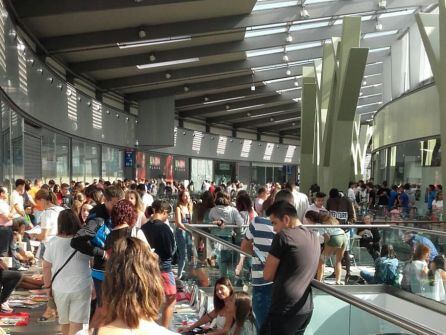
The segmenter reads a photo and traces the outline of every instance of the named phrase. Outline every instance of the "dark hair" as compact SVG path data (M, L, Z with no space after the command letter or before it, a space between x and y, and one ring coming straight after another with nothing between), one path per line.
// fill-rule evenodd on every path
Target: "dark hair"
M275 202L266 210L266 215L269 216L273 215L282 220L285 215L287 215L291 218L293 218L298 219L298 215L296 209L293 205L286 201L277 201L279 202Z
M42 188L36 193L35 198L35 200L45 200L50 202L55 205L58 205L57 198L55 194L50 190L48 189Z
M392 244L383 244L381 248L380 257L396 258L396 254L395 252Z
M70 185L66 183L62 183L60 187L62 188L60 189L65 188L69 188L70 186Z
M21 186L22 185L26 185L26 181L23 179L17 179L15 182L15 187Z
M444 256L442 255L437 255L433 260L432 262L434 263L437 269L439 269L446 270L445 261L446 261Z
M103 195L107 201L109 201L113 199L113 198L124 199L125 195L123 190L120 187L112 185L113 186L106 187L103 192Z
M183 190L185 189L181 190L178 193L178 199L177 206L181 204L183 200L182 201L183 196L186 192L189 193L189 191L187 190Z
M21 226L24 225L26 226L26 222L23 220L13 220L12 229L12 231L18 232Z
M353 186L354 184L355 186L355 182L354 181L350 181L348 185L349 187L349 188Z
M140 183L140 184L137 185L136 190L138 191L145 192L147 191L146 188L145 184Z
M275 195L274 202L277 202L284 201L294 205L294 197L292 193L292 192L287 189L282 189L284 190L281 190Z
M165 200L155 200L150 207L153 213L162 213L166 210L169 214L171 211L171 207L169 202Z
M216 281L214 288L214 295L213 299L214 305L214 309L218 312L222 310L225 306L224 300L221 299L217 296L216 291L217 285L223 285L228 287L230 291L230 293L231 297L234 293L234 290L231 282L228 278L224 277L222 277Z
M126 223L131 227L136 223L137 215L132 203L128 200L122 199L117 202L113 207L111 215L112 224L112 228L113 228L124 223Z
M315 198L325 198L326 196L326 194L322 192L317 192L315 196Z
M252 201L250 197L247 193L241 193L241 192L237 195L236 202L236 207L238 211L246 211L250 212L251 211L253 206Z
M216 194L215 204L217 205L226 206L230 206L231 204L231 200L230 196L227 192L221 191Z
M267 192L267 189L264 187L260 187L258 190L257 194L260 195L265 192Z
M58 234L63 234L69 236L75 235L82 225L80 220L76 213L70 209L65 209L59 213L58 220L57 219L58 227Z
M214 207L215 207L215 201L214 196L211 191L206 191L202 193L201 198L202 202L202 206L206 209L210 209Z
M55 185L56 184L54 180L52 179L51 178L48 182L49 185Z
M320 223L320 216L318 212L310 210L305 213L305 218L306 218L310 221L316 223Z
M252 307L252 302L250 297L248 293L241 291L239 292L235 292L234 296L235 298L235 322L237 326L242 327L247 319L254 324L255 319L254 319Z
M0 189L0 194L6 193L6 189L5 188L1 186Z
M329 192L329 198L339 198L340 196L340 194L337 188L332 188Z

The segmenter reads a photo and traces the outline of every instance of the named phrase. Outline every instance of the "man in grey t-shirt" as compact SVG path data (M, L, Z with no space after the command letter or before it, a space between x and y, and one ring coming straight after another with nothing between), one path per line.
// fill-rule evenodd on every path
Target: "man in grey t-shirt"
M273 334L289 335L303 334L311 319L313 308L311 288L311 282L316 273L320 254L320 246L317 234L303 226L298 217L295 207L287 202L281 201L270 206L266 214L269 216L276 234L273 240L264 269L264 280L269 281L274 281L272 300L267 320L260 331L260 335Z

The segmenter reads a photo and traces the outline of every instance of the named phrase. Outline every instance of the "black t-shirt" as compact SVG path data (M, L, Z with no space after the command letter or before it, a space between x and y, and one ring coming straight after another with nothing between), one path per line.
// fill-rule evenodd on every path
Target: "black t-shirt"
M159 256L160 266L161 272L172 272L172 259L175 249L175 243L174 236L169 226L165 223L159 220L153 220L155 221L150 221L143 225L141 229L144 233L151 247L155 249L155 253Z
M301 224L300 226L283 230L274 237L269 253L280 260L274 281L272 301L270 310L272 314L286 315L297 315L309 313L313 310L313 304L311 290L311 282L316 273L320 254L320 248L319 241L315 233Z
M387 206L390 193L390 189L386 188L380 188L377 193L378 199L378 205L385 206Z

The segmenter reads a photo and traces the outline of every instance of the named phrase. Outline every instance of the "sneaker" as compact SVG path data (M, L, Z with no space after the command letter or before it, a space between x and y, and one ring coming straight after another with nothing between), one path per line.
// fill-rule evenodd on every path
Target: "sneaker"
M11 313L13 312L13 308L11 308L7 302L5 302L1 304L1 312L6 313Z

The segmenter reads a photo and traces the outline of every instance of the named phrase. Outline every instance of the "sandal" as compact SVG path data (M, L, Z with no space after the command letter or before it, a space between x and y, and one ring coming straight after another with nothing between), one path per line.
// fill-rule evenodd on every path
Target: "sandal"
M39 317L38 322L43 322L41 323L50 322L55 322L56 320L57 315L55 313L51 315L47 317L48 316L43 315Z

